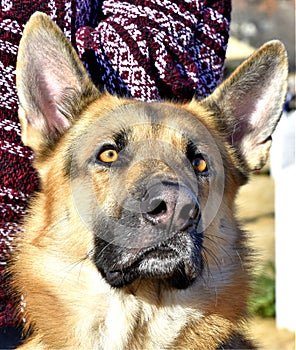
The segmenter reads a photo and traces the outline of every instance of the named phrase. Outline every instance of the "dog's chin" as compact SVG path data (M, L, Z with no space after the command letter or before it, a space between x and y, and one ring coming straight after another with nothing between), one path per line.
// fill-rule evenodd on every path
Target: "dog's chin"
M141 279L142 281L148 279L157 281L161 282L165 287L169 287L177 289L185 289L189 287L193 283L196 278L195 276L190 277L185 274L183 267L178 267L173 271L167 274L157 275L150 274L148 270L146 273L142 271L140 272L133 269L129 269L122 271L112 271L108 272L105 278L109 284L113 287L117 288L121 288L127 286L131 284L135 281Z
M153 247L143 249L135 254L128 250L120 253L125 259L125 264L117 263L115 268L108 268L108 264L104 266L96 264L103 277L112 287L121 288L129 285L138 280L156 280L164 285L164 287L180 289L186 289L201 275L203 268L203 263L201 251L201 246L200 242L194 242L190 236L183 233L181 235L177 235L166 242ZM118 249L114 248L113 254Z
M113 287L121 288L130 284L139 279L152 279L162 281L167 286L179 289L184 289L191 285L198 275L196 271L183 261L174 259L168 256L157 257L153 252L148 254L143 258L130 266L121 270L107 271L104 276L108 283Z

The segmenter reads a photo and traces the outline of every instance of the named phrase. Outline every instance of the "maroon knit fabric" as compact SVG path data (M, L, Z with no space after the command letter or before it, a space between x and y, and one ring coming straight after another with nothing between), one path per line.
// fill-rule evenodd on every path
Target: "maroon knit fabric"
M24 25L32 14L37 10L45 12L55 19L68 35L71 31L71 1L60 1L54 2L15 0L17 1L8 1L2 0L2 6L0 12L0 326L14 325L15 321L13 303L8 295L7 288L8 276L4 275L6 262L13 248L13 237L18 234L21 229L21 223L23 215L26 211L27 200L38 185L38 180L31 164L33 157L32 151L21 143L21 136L20 127L17 115L17 95L15 85L15 68L17 51Z
M221 78L228 36L230 17L230 1L206 0L202 1L166 0L134 0L130 1L114 0L107 0L103 2L102 10L105 17L96 28L86 27L80 27L76 34L78 51L86 64L92 62L88 68L90 73L98 84L103 84L109 91L127 95L137 99L152 101L165 98L190 99L194 95L199 98L203 98L212 92Z
M200 0L170 0L133 0L127 1L103 0L52 0L46 1L14 0L2 0L0 11L0 326L14 325L13 304L7 294L6 286L8 277L4 274L6 263L13 248L13 237L19 233L29 197L38 186L38 180L31 164L33 157L32 151L21 143L19 122L17 116L17 97L15 85L15 70L17 49L24 25L32 14L37 10L47 13L61 27L68 38L76 47L94 82L98 85L103 86L112 93L149 101L165 98L188 99L195 95L199 98L205 97L216 87L221 78L228 36L230 16L230 1Z

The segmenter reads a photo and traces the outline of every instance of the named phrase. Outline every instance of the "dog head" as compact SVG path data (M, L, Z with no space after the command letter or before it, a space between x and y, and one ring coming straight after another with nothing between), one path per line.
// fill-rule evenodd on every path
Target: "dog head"
M148 103L116 97L100 91L93 85L76 53L60 31L45 15L35 14L27 25L20 45L17 67L17 86L19 97L23 141L36 152L35 166L40 175L41 193L38 203L46 207L47 214L42 219L42 224L34 239L35 245L52 247L61 254L78 259L89 258L108 283L115 287L127 286L138 280L156 280L171 288L187 288L202 276L205 267L223 264L240 250L238 235L240 235L233 212L233 203L238 187L245 183L250 172L259 169L265 164L271 143L271 136L280 117L286 93L287 59L283 45L277 41L268 42L238 68L214 93L202 101L193 100L185 104L166 102ZM37 203L32 215L37 215ZM59 242L63 234L63 243Z

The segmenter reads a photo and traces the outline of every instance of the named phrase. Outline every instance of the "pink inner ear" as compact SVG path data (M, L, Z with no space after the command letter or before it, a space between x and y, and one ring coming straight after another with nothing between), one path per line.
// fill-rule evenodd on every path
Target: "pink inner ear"
M38 92L39 102L38 100L39 107L44 119L44 124L43 131L47 134L54 134L59 133L64 131L70 127L70 123L66 117L59 110L59 106L62 102L63 95L71 82L67 82L68 79L62 80L56 72L51 73L51 69L45 70L47 71L38 72L39 79L38 84ZM76 83L78 82L73 82L73 86Z
M282 92L279 92L278 81L276 77L270 78L265 81L258 83L258 86L252 88L241 96L233 101L233 114L237 121L235 125L229 141L236 146L240 144L244 138L248 136L250 140L252 140L253 147L255 147L266 141L271 135L275 127L280 116L282 100L281 96Z
M258 93L258 95L254 102L255 106L254 112L250 116L250 123L254 129L258 129L258 143L262 142L269 138L274 130L281 113L283 101L282 96L281 86L282 76L276 74L264 84L262 86Z
M88 77L87 73L74 49L64 36L61 30L45 15L40 13L35 13L31 18L25 28L20 44L18 52L18 61L16 73L18 93L20 102L36 134L40 133L40 138L46 138L54 142L63 132L69 128L74 118L73 111L78 112L80 103L79 102L83 97L83 92L90 94L97 92Z

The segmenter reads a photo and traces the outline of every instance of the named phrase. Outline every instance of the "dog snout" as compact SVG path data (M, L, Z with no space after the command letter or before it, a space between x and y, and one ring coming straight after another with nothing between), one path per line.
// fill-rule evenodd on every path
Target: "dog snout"
M150 187L146 192L141 203L141 211L143 218L153 225L165 226L168 228L181 231L186 229L195 222L199 214L200 210L198 201L196 197L187 187L172 183L159 183Z

